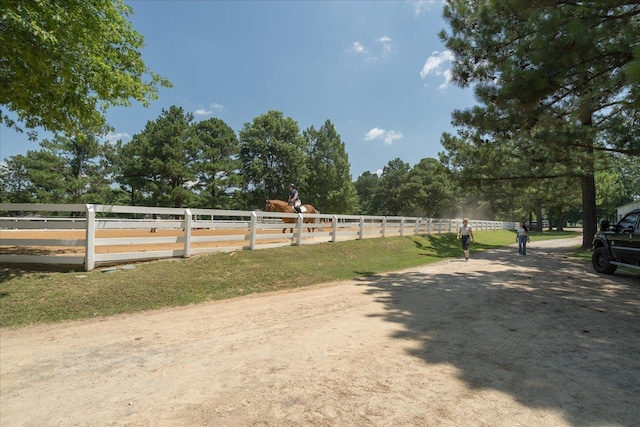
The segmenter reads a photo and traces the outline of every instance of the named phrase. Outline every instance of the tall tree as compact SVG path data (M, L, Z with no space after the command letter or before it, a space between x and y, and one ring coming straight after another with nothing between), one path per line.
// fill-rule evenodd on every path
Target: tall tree
M496 105L503 113L503 119L508 121L520 116L528 117L531 128L539 126L538 119L542 117L543 127L556 133L556 145L572 146L581 173L584 247L588 247L596 230L595 152L603 150L639 154L640 140L637 132L626 132L623 138L606 139L602 136L608 131L638 125L637 102L638 82L628 70L634 63L633 52L640 42L640 6L636 1L538 2L519 0L506 2L453 0L445 4L444 16L451 26L451 33L441 32L441 37L455 54L453 80L462 86L477 83L476 92L482 103Z
M110 168L104 157L104 146L99 143L95 135L81 134L81 137L71 138L57 136L52 140L41 141L41 150L30 150L26 156L19 155L8 158L3 180L11 200L15 202L66 203L109 203L114 201L115 193L112 187Z
M192 188L196 180L196 159L198 151L198 142L193 130L193 115L185 112L181 107L171 106L168 111L163 109L161 115L154 121L149 121L142 132L133 136L129 143L121 147L120 159L119 163L121 168L118 180L121 185L128 186L132 192L138 190L143 197L137 199L153 206L182 207L193 205L195 194Z
M294 183L300 191L302 202L306 203L305 195L307 170L305 154L306 146L296 121L291 118L285 118L282 112L272 110L255 118L252 123L246 123L239 133L240 147L240 154L245 192L245 206L249 209L255 209L264 206L266 199L285 198L289 183Z
M55 136L50 142L46 140L41 143L42 147L52 152L56 157L61 159L65 166L65 173L62 179L66 189L68 203L108 203L113 201L112 178L111 170L104 159L104 146L98 140L96 135L89 133L81 133L74 137Z
M313 204L319 211L340 214L353 213L357 211L357 194L351 178L349 161L344 144L331 122L327 120L321 128L317 130L312 126L303 132L306 143L308 173L307 184L305 188L305 200Z
M197 149L195 164L197 184L193 188L199 192L200 198L199 205L205 208L214 209L231 209L240 205L235 205L232 196L241 184L240 177L239 143L235 132L223 121L216 117L196 123L194 126Z
M640 199L640 157L630 157L622 155L617 155L607 161L596 175L597 190L598 198L598 212L599 218L609 220L613 222L617 221L617 207Z
M459 194L458 188L451 174L438 160L431 158L425 158L412 167L409 173L407 182L401 186L401 191L406 199L405 208L406 213L415 216L438 217L449 217L457 213Z
M28 178L28 173L26 164L27 158L22 155L17 155L5 159L4 163L0 163L0 201L4 203L35 203L36 200L31 183Z
M114 181L118 184L122 193L127 195L126 199L123 199L123 203L133 206L144 205L148 195L145 190L146 176L141 172L144 168L142 164L144 160L141 154L141 144L131 143L124 144L120 139L114 146L105 153L107 161L112 165L114 172Z
M624 187L624 197L621 201L622 205L636 200L640 200L640 157L621 156L613 163L619 167L621 180Z
M380 183L380 179L377 174L366 171L359 176L354 184L358 197L358 204L360 209L359 213L366 215L377 215L380 213L380 209L376 205L376 198L379 191Z
M466 194L473 193L477 197L478 205L484 205L483 216L526 220L529 212L534 212L540 229L542 225L543 208L553 202L561 202L574 197L574 190L579 173L575 167L567 167L566 158L572 159L571 154L562 149L550 150L551 146L543 143L552 137L542 130L538 132L523 131L524 126L513 126L518 122L502 120L493 106L483 107L477 106L467 111L454 113L454 123L458 128L458 136L453 136L445 133L441 141L447 152L440 154L442 161L457 172L461 187ZM553 153L556 163L546 161ZM562 183L555 184L556 180Z
M143 38L126 18L134 12L123 0L72 0L60 1L38 0L4 0L0 9L0 104L15 113L26 128L42 127L46 130L74 135L85 129L102 129L105 123L104 113L109 106L129 106L132 99L147 105L157 96L159 86L171 86L167 80L152 72L143 62L140 52L144 45ZM22 129L0 110L0 123Z
M24 171L24 175L20 176L23 180L21 184L25 201L30 199L35 202L44 203L63 203L68 202L68 190L65 182L69 172L67 160L59 156L48 150L29 150L25 156L20 155L12 157L8 163L14 167L14 170L20 172Z
M383 214L396 216L408 214L411 208L409 204L409 195L403 188L409 180L410 165L399 158L394 158L383 168L383 172L380 178L380 183L379 190L374 199L376 204Z

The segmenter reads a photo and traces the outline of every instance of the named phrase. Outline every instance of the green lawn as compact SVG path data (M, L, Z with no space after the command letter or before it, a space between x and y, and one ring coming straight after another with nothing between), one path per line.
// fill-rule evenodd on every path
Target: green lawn
M203 255L187 259L176 259L136 264L133 270L116 269L114 273L105 273L100 270L89 272L37 272L3 268L0 277L0 326L18 326L135 312L166 307L200 303L205 301L225 299L245 295L293 288L337 280L344 280L422 265L462 255L460 244L453 234L376 238L353 241ZM515 243L515 233L504 230L475 232L476 242L471 246L472 253ZM573 237L573 232L532 234L532 241L552 238Z

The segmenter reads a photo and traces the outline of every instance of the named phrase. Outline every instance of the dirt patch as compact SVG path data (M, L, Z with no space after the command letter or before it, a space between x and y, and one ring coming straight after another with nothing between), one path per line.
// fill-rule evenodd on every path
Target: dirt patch
M517 249L509 248L473 255L469 262L458 259L354 281L331 283L299 290L97 320L0 330L0 417L3 427L20 425L279 426L411 426L510 425L543 426L603 425L632 426L640 420L640 282L637 275L623 273L609 277L594 274L589 267L563 256L563 247L581 244L580 238L534 243L527 257L517 256Z

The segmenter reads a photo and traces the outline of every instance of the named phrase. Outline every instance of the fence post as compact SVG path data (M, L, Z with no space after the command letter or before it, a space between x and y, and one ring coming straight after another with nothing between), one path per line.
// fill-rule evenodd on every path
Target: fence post
M427 221L427 234L432 234L432 218L428 218Z
M337 240L338 220L337 215L333 215L332 220L332 242L336 242Z
M93 205L88 204L86 205L85 238L85 271L92 271L95 266L95 211Z
M302 237L303 229L303 218L302 214L298 213L298 218L296 224L296 231L297 233L295 246L301 246Z
M383 239L386 235L386 232L387 218L388 217L384 216L382 222L382 226L381 235Z
M253 251L256 247L257 227L257 215L253 210L251 213L249 232L249 249Z
M359 239L364 239L364 229L365 221L364 216L361 215L360 217L359 230Z
M191 238L192 224L192 217L190 209L185 209L184 213L185 217L184 224L185 239L184 248L184 253L183 257L186 258L190 257Z
M400 236L404 236L405 218L406 217L401 217L400 224Z

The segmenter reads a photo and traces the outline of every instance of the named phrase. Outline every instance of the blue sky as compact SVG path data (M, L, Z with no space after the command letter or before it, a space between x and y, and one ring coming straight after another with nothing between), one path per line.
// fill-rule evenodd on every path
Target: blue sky
M169 79L174 87L160 89L160 98L147 108L135 103L132 107L110 109L106 118L115 130L104 139L129 141L134 134L141 132L148 121L157 119L163 109L176 105L195 115L196 121L218 116L238 133L246 123L270 110L278 110L298 123L301 131L311 126L318 128L328 119L333 123L346 147L354 180L365 171L378 172L391 160L400 158L412 166L424 157L437 157L442 132L456 132L450 124L452 111L474 105L473 92L449 83L447 78L451 57L436 34L446 26L441 17L443 1L214 1L126 0L135 12L130 18L136 30L145 37L143 59L153 71ZM38 144L0 125L0 159L38 148ZM40 138L51 137L41 130Z

